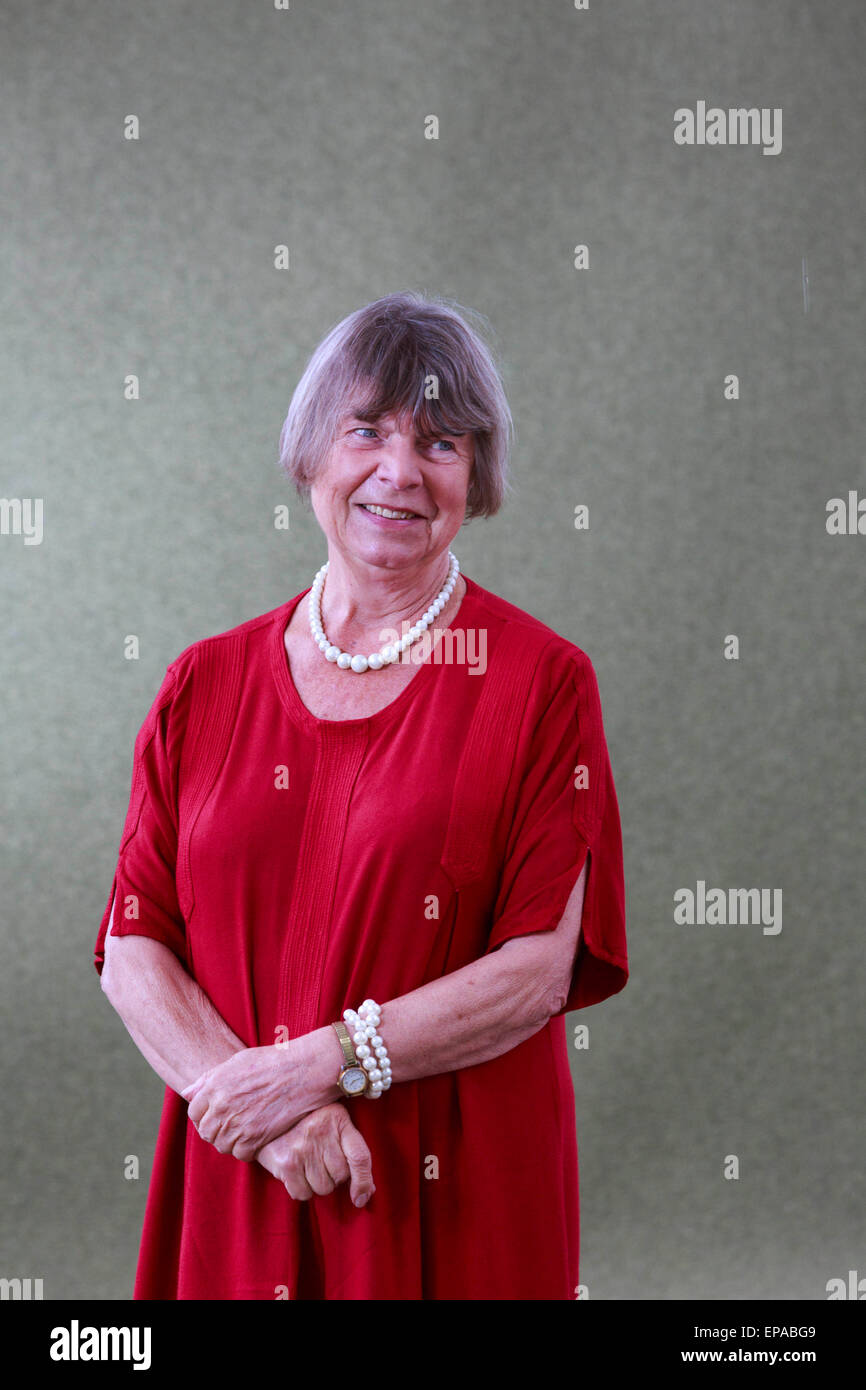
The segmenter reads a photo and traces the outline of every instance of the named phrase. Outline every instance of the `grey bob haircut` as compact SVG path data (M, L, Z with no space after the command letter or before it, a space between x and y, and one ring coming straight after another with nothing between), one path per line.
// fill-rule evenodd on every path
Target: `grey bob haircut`
M495 515L509 489L508 466L514 431L510 409L491 349L467 318L480 316L449 300L407 291L384 296L349 315L330 331L312 355L295 390L280 437L279 466L306 500L312 481L336 439L341 420L348 414L373 421L393 413L402 421L408 416L421 439L472 432L475 439L475 459L468 488L466 518Z

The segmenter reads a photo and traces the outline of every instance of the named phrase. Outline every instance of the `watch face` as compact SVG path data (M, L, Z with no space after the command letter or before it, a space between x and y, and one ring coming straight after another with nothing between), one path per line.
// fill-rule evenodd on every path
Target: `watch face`
M359 1095L366 1089L367 1078L366 1072L359 1066L351 1066L344 1069L340 1078L340 1083L344 1091L350 1095Z

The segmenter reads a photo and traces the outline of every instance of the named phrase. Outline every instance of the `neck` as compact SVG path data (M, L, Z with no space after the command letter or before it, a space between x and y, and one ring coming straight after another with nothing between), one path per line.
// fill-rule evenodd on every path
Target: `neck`
M322 598L322 623L331 640L345 649L363 646L366 638L371 651L379 647L378 634L385 629L401 629L403 623L416 620L437 596L447 580L449 565L448 553L444 553L409 570L392 571L372 566L354 567L341 556L329 555L329 566ZM460 575L450 599L437 620L440 625L445 622L466 588Z

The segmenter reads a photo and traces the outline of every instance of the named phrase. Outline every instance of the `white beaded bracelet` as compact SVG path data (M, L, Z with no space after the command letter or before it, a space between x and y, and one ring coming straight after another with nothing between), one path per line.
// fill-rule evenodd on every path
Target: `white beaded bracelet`
M345 1009L343 1016L352 1037L359 1063L368 1074L368 1086L363 1094L369 1098L377 1098L392 1085L391 1064L385 1044L378 1030L381 1023L381 1008L373 999L366 999L357 1010Z

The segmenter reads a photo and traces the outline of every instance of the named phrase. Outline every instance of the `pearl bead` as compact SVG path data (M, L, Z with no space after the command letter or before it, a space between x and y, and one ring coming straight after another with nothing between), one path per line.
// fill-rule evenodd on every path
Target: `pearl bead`
M344 653L329 640L324 631L321 614L321 600L329 568L328 560L317 571L310 589L308 608L308 616L312 637L329 662L336 663L339 669L361 673L366 670L379 670L398 659L408 646L422 636L451 597L460 572L458 559L449 550L448 555L449 561L446 581L439 593L422 616L398 643L389 645L379 652L367 655Z
M366 998L357 1010L345 1009L343 1016L349 1026L350 1033L356 1046L356 1056L359 1064L364 1070L367 1080L364 1096L376 1098L392 1085L392 1069L385 1042L378 1030L381 1024L382 1008L374 999Z

